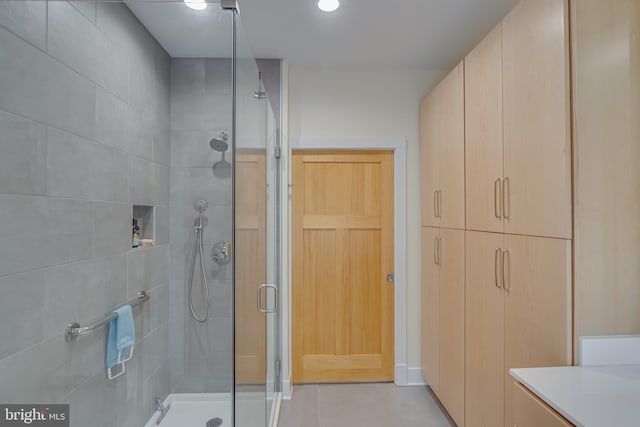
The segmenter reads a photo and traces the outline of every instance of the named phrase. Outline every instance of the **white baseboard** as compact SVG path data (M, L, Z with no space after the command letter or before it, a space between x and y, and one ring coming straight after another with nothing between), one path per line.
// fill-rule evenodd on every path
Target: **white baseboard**
M405 364L396 364L395 367L395 380L394 382L396 386L407 386L408 384L408 374L407 365Z
M410 367L407 369L408 385L411 386L418 386L425 385L425 383L422 376L422 372L421 367Z
M405 364L396 364L395 371L395 386L416 386L425 384L423 380L420 367L409 367Z

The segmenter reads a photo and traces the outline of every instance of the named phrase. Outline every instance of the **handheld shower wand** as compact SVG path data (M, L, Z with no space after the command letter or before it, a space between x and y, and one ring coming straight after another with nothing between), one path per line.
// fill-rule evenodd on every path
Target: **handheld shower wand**
M193 318L200 323L205 323L208 319L210 315L210 300L204 259L203 242L203 230L205 226L203 219L203 213L208 207L207 200L199 199L194 202L194 209L198 212L198 216L194 223L193 229L194 231L194 243L191 255L191 266L189 275L188 292L189 307ZM197 254L200 258L200 266L202 277L202 287L206 305L206 312L204 316L199 316L194 307L192 294L195 264Z

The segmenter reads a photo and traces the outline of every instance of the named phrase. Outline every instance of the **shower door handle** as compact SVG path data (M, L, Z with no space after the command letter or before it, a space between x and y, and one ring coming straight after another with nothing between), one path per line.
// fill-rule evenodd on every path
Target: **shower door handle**
M274 313L278 311L278 289L276 285L272 284L263 284L258 287L257 292L257 308L259 312L264 313ZM269 308L267 307L263 307L262 302L262 288L267 290L271 287L274 291L274 302L273 307Z

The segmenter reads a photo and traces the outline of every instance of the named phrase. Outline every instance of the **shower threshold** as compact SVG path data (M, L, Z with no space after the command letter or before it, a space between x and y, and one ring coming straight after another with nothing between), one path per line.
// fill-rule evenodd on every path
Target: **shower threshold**
M144 427L183 427L187 426L199 427L197 426L206 427L211 420L215 418L220 418L223 422L221 427L232 426L231 417L231 394L227 393L175 393L167 396L162 404L169 409L158 425L157 421L161 416L161 411L156 411L146 423Z

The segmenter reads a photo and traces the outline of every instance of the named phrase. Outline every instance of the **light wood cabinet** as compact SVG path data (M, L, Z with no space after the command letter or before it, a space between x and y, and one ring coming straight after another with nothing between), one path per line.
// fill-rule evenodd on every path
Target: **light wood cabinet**
M509 427L513 425L513 406L509 368L565 365L571 363L572 347L572 149L571 145L568 0L521 0L496 28L465 58L464 68L460 65L427 96L421 105L421 131L423 224L444 228L427 232L423 238L423 308L430 312L423 313L423 368L426 379L435 378L436 394L459 426L461 413L467 427ZM448 271L449 247L463 248L464 265ZM458 91L464 92L463 119L459 119L456 98ZM460 184L464 189L462 203L448 197ZM458 244L457 235L447 228L458 229L465 228L464 239ZM452 405L451 397L463 389L464 398ZM456 341L457 330L464 330L465 342ZM460 379L454 366L463 366L464 378ZM431 347L435 343L441 347L437 355ZM461 152L465 162L454 162ZM459 219L451 213L452 209L464 216ZM462 309L457 303L461 298L465 301Z
M502 21L503 102L504 170L504 200L505 233L565 238L571 238L572 217L570 90L568 0L521 0Z
M463 230L441 228L440 235L438 260L440 269L439 309L439 375L440 379L438 397L458 426L465 427L464 403L465 387L465 279L465 238Z
M502 287L501 251L504 246L504 236L500 234L466 231L466 298L468 302L466 308L466 423L467 427L498 427L504 424L504 344L504 291Z
M439 267L437 262L438 246L440 235L440 229L431 227L422 227L422 261L421 316L422 331L421 348L421 358L422 376L436 395L439 391L439 278Z
M464 161L464 65L460 63L427 95L421 105L420 117L421 129L421 145L422 225L427 226L436 226L459 229L465 229Z
M438 115L437 96L434 88L434 92L432 92L423 99L420 105L420 142L421 186L421 214L423 226L432 226L437 227L439 224L439 219L437 211L437 203L439 184L439 176L438 145L434 141L438 141L437 130Z
M464 258L465 249L464 230L444 229L422 226L422 263L423 267L422 284L422 320L423 324L422 343L422 371L425 379L458 426L464 426L464 363L465 329Z
M503 232L502 180L504 176L503 171L502 104L502 38L501 23L465 58L465 147L466 169L466 228L470 230Z
M508 372L511 368L556 366L571 365L571 242L567 240L513 235L505 235L503 258L505 301L505 374L506 388L511 381ZM507 393L505 401L505 426L512 426L512 412L511 395Z
M466 264L467 268L466 357L466 411L467 426L511 426L511 395L503 391L508 390L511 379L507 371L512 368L568 365L571 361L571 327L570 316L571 294L571 255L570 240L467 231Z
M514 413L513 424L514 427L572 427L573 425L547 405L541 401L523 386L516 382L511 381L511 392L513 400Z
M568 12L566 0L522 0L505 18L465 59L465 116L467 229L562 238L571 238L571 158Z

